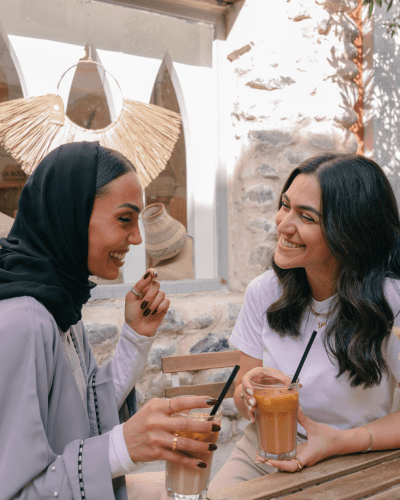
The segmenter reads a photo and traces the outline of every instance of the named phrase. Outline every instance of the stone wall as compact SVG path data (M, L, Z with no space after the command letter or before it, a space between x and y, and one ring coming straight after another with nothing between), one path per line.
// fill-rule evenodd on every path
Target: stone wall
M148 357L147 365L136 387L139 408L152 397L165 397L165 388L171 386L171 375L161 373L161 357L166 356L213 352L236 349L228 340L243 302L244 294L231 292L226 288L221 291L210 293L201 293L182 295L170 295L170 308L160 327L159 332ZM100 366L112 359L124 320L124 299L106 300L98 300L87 303L83 309L83 318L97 361ZM226 443L239 437L247 421L239 416L232 399L226 399L223 404L223 413L222 428L219 439L219 443ZM218 382L227 380L231 371L231 367L219 370L207 370L195 372L189 370L179 374L180 385Z
M353 80L358 70L353 61L357 52L353 42L358 34L357 27L348 14L357 7L357 0L291 0L287 2L264 0L247 0L227 40L220 48L221 97L224 101L221 108L230 112L230 117L220 117L227 120L225 140L230 144L225 149L233 151L227 160L228 184L230 287L234 290L244 290L248 282L264 270L277 240L276 226L274 221L281 189L289 173L300 163L309 157L325 152L355 152L357 148L356 136L348 129L357 119L354 107L359 92Z

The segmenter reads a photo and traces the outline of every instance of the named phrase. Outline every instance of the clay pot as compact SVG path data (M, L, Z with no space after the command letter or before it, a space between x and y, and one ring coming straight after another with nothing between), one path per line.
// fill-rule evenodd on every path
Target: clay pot
M166 260L176 255L181 251L185 244L187 239L187 233L185 227L178 221L170 216L166 210L164 204L160 203L154 203L146 207L142 213L142 218L145 230L146 248L146 252L149 257L158 260Z

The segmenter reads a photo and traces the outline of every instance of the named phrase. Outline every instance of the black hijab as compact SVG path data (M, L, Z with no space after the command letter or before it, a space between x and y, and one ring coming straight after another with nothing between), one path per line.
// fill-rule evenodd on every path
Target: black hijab
M99 152L101 148L97 142L70 143L59 147L46 156L29 178L21 193L16 219L7 238L0 239L0 299L24 296L32 296L42 303L52 314L60 328L65 331L80 320L82 307L89 299L91 289L96 285L89 281L88 258L88 227L95 196L96 176Z

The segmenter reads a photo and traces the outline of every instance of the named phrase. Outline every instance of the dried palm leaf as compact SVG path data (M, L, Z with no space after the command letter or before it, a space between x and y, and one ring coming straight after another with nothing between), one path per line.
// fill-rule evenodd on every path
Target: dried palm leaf
M53 94L42 96L12 100L0 104L0 142L4 147L21 165L23 170L29 175L49 152L63 144L82 141L98 141L103 146L120 151L136 166L141 184L145 187L163 170L171 154L179 134L181 119L179 114L161 107L123 98L123 108L118 118L106 128L91 130L78 126L65 115L63 102L60 96Z

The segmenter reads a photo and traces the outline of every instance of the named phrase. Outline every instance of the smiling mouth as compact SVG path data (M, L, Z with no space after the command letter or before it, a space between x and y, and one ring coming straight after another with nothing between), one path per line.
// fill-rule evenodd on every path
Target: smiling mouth
M125 254L123 253L112 253L110 252L109 256L116 260L122 263L124 263Z
M303 247L306 245L295 244L290 242L286 240L281 236L281 243L284 247L291 248L298 248Z

